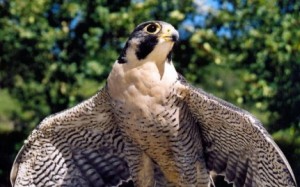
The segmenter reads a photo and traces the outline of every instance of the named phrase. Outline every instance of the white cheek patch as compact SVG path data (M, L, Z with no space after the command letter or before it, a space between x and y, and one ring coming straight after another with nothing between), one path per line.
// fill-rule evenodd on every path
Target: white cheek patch
M130 63L137 62L138 60L136 56L136 47L134 48L128 48L127 51L127 58Z

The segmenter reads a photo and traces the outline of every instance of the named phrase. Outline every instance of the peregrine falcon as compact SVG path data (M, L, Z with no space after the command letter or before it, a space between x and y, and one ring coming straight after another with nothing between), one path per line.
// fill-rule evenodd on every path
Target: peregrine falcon
M235 106L190 85L181 75L177 73L172 62L171 54L174 44L179 38L179 34L173 26L165 22L159 21L149 21L138 25L131 34L119 57L115 62L106 84L96 95L72 108L50 116L44 119L28 137L16 158L11 173L11 182L13 186L124 186L151 187L158 186L207 187L213 185L212 174L224 175L227 182L232 183L237 187L243 186L250 187L293 187L297 186L294 175L288 162L282 152L259 121L249 113Z

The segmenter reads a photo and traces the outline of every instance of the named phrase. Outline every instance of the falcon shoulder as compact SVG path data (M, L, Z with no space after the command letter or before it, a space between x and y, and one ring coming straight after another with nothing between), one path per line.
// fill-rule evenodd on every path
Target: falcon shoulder
M11 182L13 186L117 186L127 182L130 180L129 170L122 151L124 146L123 142L115 123L109 102L109 97L104 87L93 97L72 108L45 118L26 140L15 161L11 173Z
M257 186L288 187L297 186L294 175L288 162L282 152L262 125L259 121L249 113L231 104L226 102L188 84L183 79L182 83L188 87L187 103L195 119L198 123L200 127L205 149L207 166L209 170L225 176L226 181L232 183L237 187L242 186L252 187Z

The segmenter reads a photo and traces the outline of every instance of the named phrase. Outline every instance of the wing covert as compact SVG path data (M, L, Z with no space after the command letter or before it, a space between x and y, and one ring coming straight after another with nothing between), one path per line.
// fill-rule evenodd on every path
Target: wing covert
M201 90L188 85L189 92L187 102L192 113L199 124L203 138L207 160L207 166L209 170L225 176L225 180L234 183L236 187L243 186L251 187L258 186L269 186L288 187L297 186L294 175L288 162L279 148L265 129L258 120L249 113L209 94Z
M121 136L116 126L109 102L109 97L106 92L106 88L102 88L96 95L72 108L50 116L44 119L35 130L33 130L20 151L14 163L11 173L11 181L13 186L118 186L130 180L129 170L122 151L124 146Z

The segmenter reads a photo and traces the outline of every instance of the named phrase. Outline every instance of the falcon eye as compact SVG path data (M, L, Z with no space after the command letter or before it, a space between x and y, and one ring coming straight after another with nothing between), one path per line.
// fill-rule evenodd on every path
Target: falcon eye
M145 31L149 33L150 34L155 34L159 32L161 27L159 26L161 25L156 24L152 24L154 23L150 24L145 27Z

